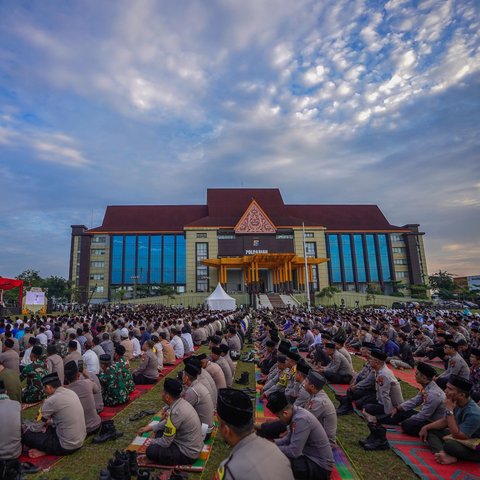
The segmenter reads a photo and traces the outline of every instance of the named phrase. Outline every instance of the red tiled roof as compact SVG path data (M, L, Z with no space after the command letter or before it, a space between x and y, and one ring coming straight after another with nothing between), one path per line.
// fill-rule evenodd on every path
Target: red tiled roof
M399 230L403 228L391 225L376 205L285 205L279 189L207 189L207 205L163 206L109 206L106 211L102 226L91 230L89 232L183 231L184 227L222 227L233 228L237 223L254 198L276 227L284 227L301 226L303 221L307 226L323 226L330 230Z
M101 226L90 230L91 233L98 232L136 232L134 231L146 232L177 231L182 232L185 225L208 214L207 206L201 205L163 205L159 206L149 205L147 206L108 206Z

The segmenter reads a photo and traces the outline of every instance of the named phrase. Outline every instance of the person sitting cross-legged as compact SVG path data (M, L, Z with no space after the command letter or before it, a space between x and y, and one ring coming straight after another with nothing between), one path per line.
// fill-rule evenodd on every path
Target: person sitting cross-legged
M22 436L22 443L30 448L28 455L33 459L47 454L54 455L69 455L82 447L87 434L83 407L79 398L75 392L62 387L57 373L52 373L42 377L42 382L45 392L48 397L44 402L40 410L39 416L46 427L43 431L34 431L26 430Z
M453 375L448 380L445 392L447 397L444 403L446 412L444 417L423 427L419 434L421 440L426 441L433 452L438 463L443 464L452 464L460 460L480 462L480 452L464 443L478 442L480 438L480 407L469 397L472 386L471 382L459 376Z
M146 454L148 459L160 465L190 465L198 458L203 447L203 440L201 423L198 415L192 405L182 398L182 384L177 380L166 377L163 388L162 399L168 406L164 413L164 419L157 424L144 426L139 430L139 434L152 431L157 434L155 440L147 447Z

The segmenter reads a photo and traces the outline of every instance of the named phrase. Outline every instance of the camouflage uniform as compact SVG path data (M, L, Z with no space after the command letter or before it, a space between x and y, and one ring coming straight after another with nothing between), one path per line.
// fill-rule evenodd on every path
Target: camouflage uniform
M20 377L22 381L27 377L27 384L22 393L22 401L25 403L34 403L42 401L46 397L42 383L42 377L48 374L47 366L43 357L26 366L23 370Z
M125 383L125 387L126 387L129 394L132 393L135 387L132 374L130 369L127 364L126 359L122 357L113 365L115 365L123 377Z
M129 393L125 384L125 380L123 375L117 364L111 364L105 371L101 371L98 376L102 386L102 394L105 406L114 406L125 403L129 400Z
M59 340L57 340L53 343L56 347L58 355L59 355L63 358L65 358L67 356L68 352L68 346L66 343Z

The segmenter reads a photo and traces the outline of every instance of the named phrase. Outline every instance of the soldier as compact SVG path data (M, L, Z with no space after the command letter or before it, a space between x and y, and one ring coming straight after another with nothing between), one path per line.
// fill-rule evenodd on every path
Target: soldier
M445 394L433 380L436 374L436 370L431 366L420 361L417 366L415 374L416 381L421 385L422 389L416 396L402 403L393 409L390 415L377 418L381 423L393 425L400 423L404 432L409 435L417 436L424 425L444 417L445 411L443 403L445 399ZM421 405L421 410L417 411L413 409Z
M311 369L306 379L304 388L310 397L305 406L305 408L309 411L319 420L323 427L331 444L336 445L337 417L334 405L324 391L322 390L326 382L325 378L317 372Z
M147 447L146 454L147 458L159 465L190 465L198 458L203 447L202 427L198 415L195 410L185 399L181 398L182 384L177 380L166 377L163 388L162 399L168 406L164 421L143 427L139 430L139 434L152 431L160 435Z
M312 413L300 407L296 407L289 404L284 394L279 391L270 396L267 406L275 415L287 425L287 433L283 438L275 440L276 446L289 458L295 479L300 478L307 480L328 480L334 465L334 459L329 440L322 425Z
M135 384L134 382L132 373L129 367L125 358L126 350L123 345L117 345L115 348L115 353L114 357L115 365L121 375L122 375L128 394L132 393L135 388Z
M367 404L364 408L367 413L373 415L389 415L393 412L394 408L401 404L403 400L402 392L398 381L391 370L386 366L385 361L387 357L385 353L379 350L373 349L370 355L370 361L372 368L375 372L376 390L376 402Z
M253 427L253 408L250 398L246 393L233 389L222 389L219 394L217 412L219 419L219 430L224 439L232 449L231 453L228 458L222 461L215 475L215 480L269 480L273 478L277 480L293 480L293 475L290 464L286 456L272 443L255 435Z
M199 417L202 424L208 425L207 435L209 436L213 429L214 421L214 408L213 401L207 389L197 378L201 371L201 367L192 363L187 363L183 373L182 380L185 390L183 397L186 400L193 406Z
M105 406L114 406L126 403L129 399L129 394L125 384L125 382L116 365L112 365L112 361L110 355L106 354L100 355L100 362L101 370L98 377L102 386L102 394Z
M335 343L331 342L327 342L325 345L325 353L331 358L331 362L325 367L319 367L318 371L323 374L330 383L345 384L349 384L353 377L353 369L352 367L344 356L336 350Z
M42 379L47 373L47 367L43 358L43 349L39 344L32 347L31 357L32 363L26 365L22 371L20 378L22 382L26 377L27 381L27 384L22 394L22 401L25 403L36 403L41 401L46 397L42 383Z
M445 354L449 357L448 362L448 366L446 370L435 379L436 383L437 383L443 391L446 387L448 380L451 375L456 375L468 380L470 376L470 370L467 363L465 361L459 354L457 350L458 346L457 342L448 339L445 343L444 350Z

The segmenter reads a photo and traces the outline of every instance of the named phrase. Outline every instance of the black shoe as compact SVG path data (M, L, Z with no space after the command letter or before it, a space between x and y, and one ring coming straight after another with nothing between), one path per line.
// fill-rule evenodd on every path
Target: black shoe
M375 438L375 434L374 433L376 425L372 423L369 422L367 425L370 431L370 433L365 439L361 439L360 438L359 443L363 448L365 444L371 442Z
M139 469L137 475L137 480L150 480L151 478L150 471L149 471L145 469Z
M130 476L128 464L126 464L124 460L118 459L114 460L110 459L108 465L108 470L110 473L112 480L130 480Z
M240 375L242 376L238 379L234 382L242 385L245 385L249 384L249 372L244 372Z
M107 470L101 470L99 476L99 480L111 480L112 478L110 472Z
M124 452L127 454L128 458L130 473L131 476L134 476L138 474L139 467L137 461L137 452L133 451L128 451L128 450Z
M115 440L123 436L123 433L116 431L115 424L114 426L113 420L106 420L101 425L99 433L93 438L92 443L98 444L99 443L103 443L110 440Z
M349 402L347 403L345 402L339 406L336 411L337 415L341 416L343 415L347 415L354 412L354 409L351 403Z
M389 450L389 444L386 438L386 428L380 425L377 425L374 429L373 433L374 437L371 441L367 442L363 445L363 448L368 451L385 450Z

